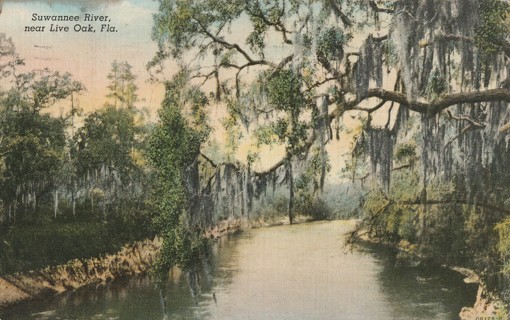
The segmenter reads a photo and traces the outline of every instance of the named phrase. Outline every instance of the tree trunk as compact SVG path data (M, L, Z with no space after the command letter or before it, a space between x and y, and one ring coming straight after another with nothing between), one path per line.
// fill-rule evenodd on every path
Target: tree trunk
M55 190L54 193L54 218L57 219L57 216L59 205L58 190Z
M289 223L293 225L294 205L294 184L292 163L290 159L288 161L288 173L287 171L289 182L289 200L288 209Z
M249 218L249 200L248 189L249 177L250 173L249 171L249 167L243 171L243 184L242 188L243 206L243 215L245 215Z

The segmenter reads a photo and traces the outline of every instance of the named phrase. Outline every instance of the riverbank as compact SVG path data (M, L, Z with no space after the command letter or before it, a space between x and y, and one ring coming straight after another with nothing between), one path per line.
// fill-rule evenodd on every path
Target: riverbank
M0 277L0 310L18 303L45 296L53 295L95 284L103 284L119 278L147 273L155 260L159 249L161 245L161 241L157 239L149 240L149 239L124 246L119 252L101 257L88 259L74 259L62 265L47 267L42 269ZM255 218L250 221L243 218L232 218L221 221L204 233L209 239L217 239L226 235L252 228L266 227L270 226L288 224L288 217L279 217L270 219ZM298 217L297 223L309 221L307 217Z
M459 313L460 320L477 320L481 319L510 320L510 314L508 308L502 300L498 298L496 294L489 291L480 276L474 271L470 269L456 266L442 265L442 267L450 269L464 275L463 281L466 283L478 284L478 287L475 304L471 307L463 307ZM351 234L354 238L349 239L350 242L357 241L365 242L385 246L396 250L396 264L412 267L416 267L425 263L431 263L428 259L424 259L418 254L416 245L411 244L406 241L402 241L396 245L395 244L368 237L368 232L364 232L360 229L361 219L356 222L357 235Z
M52 266L37 270L0 277L0 309L8 307L18 303L45 296L53 295L95 284L104 284L115 279L147 273L155 260L162 243L158 238L136 242L133 244L124 246L121 250L116 253L89 259L74 259L62 265ZM221 221L214 227L206 231L206 236L212 239L218 238L230 233L233 233L248 227L248 223L242 219L228 219Z
M468 295L460 276L452 271L438 268L433 269L394 267L394 255L388 250L371 246L364 246L358 250L350 251L343 247L342 235L352 229L353 221L315 221L317 222L255 228L221 238L213 245L209 262L198 270L198 293L193 294L189 274L180 272L176 269L171 275L166 293L168 319L280 319L284 320L307 319L386 319L402 320L458 319L458 313L462 306L472 304L477 290L471 286ZM93 285L74 291L25 303L0 311L0 319L23 320L35 318L62 319L121 319L126 320L163 318L160 295L153 279L146 275L128 277L99 286Z
M57 294L89 285L103 283L122 277L144 273L148 271L156 257L157 252L161 244L158 239L137 242L131 245L126 245L117 253L101 257L81 260L76 259L62 265L47 267L43 269L0 277L0 309L28 300L44 296Z
M508 307L497 297L492 293L488 291L484 283L475 274L475 283L478 283L478 289L475 304L471 307L464 307L459 314L461 320L475 320L484 319L505 320L509 320L509 314ZM467 283L474 277L468 276L463 280ZM455 269L459 268L452 268L452 269L462 273L464 272ZM475 272L470 270L471 274Z
M37 298L54 295L87 286L102 285L116 279L141 274L148 272L161 244L158 240L145 240L125 247L117 253L99 258L83 260L73 260L63 265L45 268L41 270L7 276L0 278L0 309L22 302ZM260 219L254 218L250 221L243 219L229 219L221 221L206 232L206 236L212 239L217 239L227 235L253 228L262 228L288 224L288 217L277 217L270 219ZM483 306L477 302L472 311L468 308L464 308L461 314L462 319L476 319L470 316L479 314ZM307 217L297 217L296 224L308 222L312 219ZM348 223L353 228L356 224L356 220L352 220ZM486 307L482 310L496 310L496 308ZM484 294L479 293L478 297L483 298ZM482 313L490 315L495 313Z

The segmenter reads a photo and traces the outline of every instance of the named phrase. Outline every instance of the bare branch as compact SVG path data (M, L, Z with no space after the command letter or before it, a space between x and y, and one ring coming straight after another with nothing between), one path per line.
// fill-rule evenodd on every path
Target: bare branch
M418 45L422 48L424 48L436 42L437 41L458 41L473 42L472 38L461 35L449 34L439 33L434 35L433 39L431 41L421 40Z
M500 127L499 129L499 133L503 133L510 129L510 123L506 123L506 124Z
M368 109L363 109L361 108L355 110L365 111L369 113L370 114L376 111L382 107L387 101L386 100L382 100L380 103L373 107Z
M342 83L342 78L343 74L332 66L329 60L329 59L326 58L322 52L317 52L317 59L318 61L322 66L327 71L335 78L339 85L343 84Z
M201 28L204 34L215 42L219 44L228 49L234 49L244 57L250 64L255 65L268 65L274 67L276 66L274 64L263 59L261 60L257 60L253 59L250 55L237 44L233 44L228 42L222 38L214 35L207 29L199 19L193 18Z
M337 1L333 0L329 0L328 2L336 16L340 18L342 22L346 27L350 27L353 25L351 19L344 14L338 4Z
M474 125L470 124L469 124L461 130L461 132L452 138L446 143L444 147L444 151L446 152L448 146L449 146L456 140L461 136L467 132L473 129L477 129Z
M190 79L193 79L204 78L204 79L201 85L205 84L211 77L215 75L216 71L217 70L214 70L207 74L196 74L190 77Z
M314 83L309 87L306 90L306 92L308 92L315 88L316 88L326 83L331 81L335 81L336 79L337 78L330 77L326 77L326 78L320 81L318 81Z
M481 128L485 128L486 125L485 124L474 121L473 119L467 116L459 115L461 116L454 116L449 109L446 112L447 116L451 119L462 121L466 121L470 123L473 127Z

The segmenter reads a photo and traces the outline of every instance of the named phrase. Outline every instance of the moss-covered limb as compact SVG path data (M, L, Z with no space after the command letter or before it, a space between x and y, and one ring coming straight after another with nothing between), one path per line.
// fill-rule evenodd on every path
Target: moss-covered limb
M428 199L424 203L420 198L419 200L398 202L398 204L411 206L414 205L424 205L422 204L431 205L438 205L459 204L470 205L496 211L503 213L510 214L510 209L502 207L488 203L473 201L475 200L461 199L446 199L442 200Z
M379 88L368 89L367 96L362 99L375 97L386 101L390 101L401 104L403 106L413 111L420 113L435 114L443 110L455 105L484 102L499 101L503 101L510 102L510 90L503 88L490 89L482 91L464 92L454 93L445 95L432 102L423 102L410 100L407 95L399 92L391 91ZM342 108L340 112L347 110L355 110L360 101L356 100L349 103ZM357 109L364 111L365 109Z

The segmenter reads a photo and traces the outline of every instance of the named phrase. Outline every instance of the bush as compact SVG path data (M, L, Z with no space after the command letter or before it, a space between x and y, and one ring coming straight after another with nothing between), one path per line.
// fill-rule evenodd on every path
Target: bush
M333 213L330 207L326 203L325 201L320 198L309 197L305 197L297 200L296 203L296 212L303 215L311 217L316 220L331 220L333 217Z

